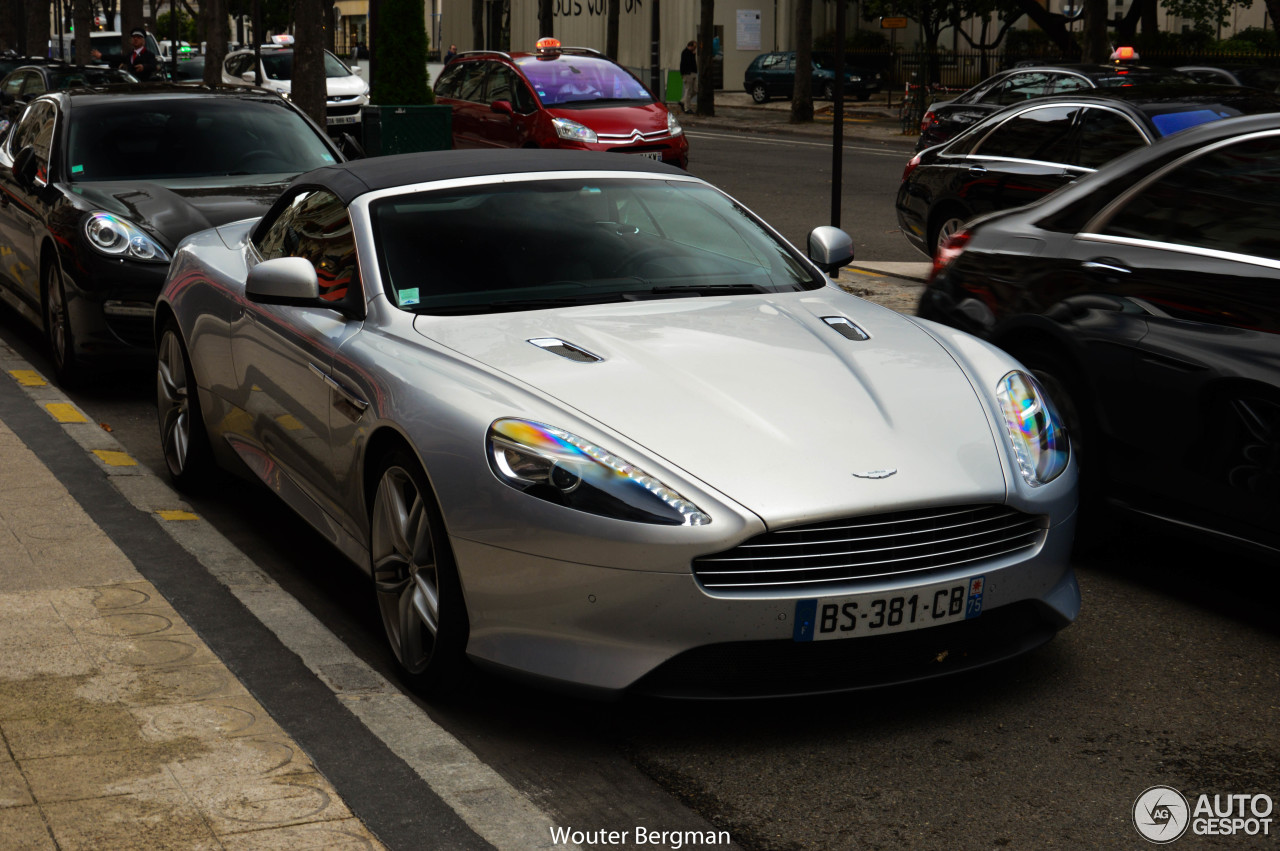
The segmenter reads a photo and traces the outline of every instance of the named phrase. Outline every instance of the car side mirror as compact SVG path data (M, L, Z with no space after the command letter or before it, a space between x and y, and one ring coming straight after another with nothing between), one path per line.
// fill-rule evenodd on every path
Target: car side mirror
M26 146L15 156L12 166L12 170L15 182L23 188L29 191L34 187L38 165L34 147Z
M810 258L816 265L830 276L838 274L839 270L853 260L855 255L853 240L847 233L838 228L830 226L821 226L812 230L808 237L808 253Z
M309 307L328 306L320 301L318 280L315 269L309 261L300 257L281 257L264 261L251 268L247 277L245 292L249 300L255 303Z
M362 159L367 157L367 153L361 142L354 137L350 132L343 132L337 141L338 147L342 154L349 160Z
M246 82L253 84L256 84L256 74L252 71L241 74L241 79Z
M506 100L496 100L490 104L490 111L496 113L508 116L514 116L514 110L510 101Z

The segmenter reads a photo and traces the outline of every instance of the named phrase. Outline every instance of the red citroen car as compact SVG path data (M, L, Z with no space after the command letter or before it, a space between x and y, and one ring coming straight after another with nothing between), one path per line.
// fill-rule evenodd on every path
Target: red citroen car
M593 49L564 47L555 39L540 39L535 53L506 53L495 51L472 51L459 54L442 72L435 87L437 102L452 107L453 146L458 149L492 147L585 149L635 154L687 168L689 144L677 119L627 70Z

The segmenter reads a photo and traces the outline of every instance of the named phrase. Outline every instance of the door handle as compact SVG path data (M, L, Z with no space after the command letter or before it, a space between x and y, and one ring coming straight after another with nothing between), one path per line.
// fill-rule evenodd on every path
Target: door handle
M1110 258L1100 258L1083 262L1082 268L1092 273L1104 275L1127 275L1131 274L1131 270L1121 264L1117 261Z
M978 165L973 165L968 168L968 174L975 176L981 176L987 174L988 170L986 167Z

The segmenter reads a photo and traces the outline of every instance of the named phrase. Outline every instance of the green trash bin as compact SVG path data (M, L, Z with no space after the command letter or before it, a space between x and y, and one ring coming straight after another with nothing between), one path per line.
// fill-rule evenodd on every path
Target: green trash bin
M380 156L425 151L452 149L451 107L442 105L384 105L362 107L363 145L368 156Z

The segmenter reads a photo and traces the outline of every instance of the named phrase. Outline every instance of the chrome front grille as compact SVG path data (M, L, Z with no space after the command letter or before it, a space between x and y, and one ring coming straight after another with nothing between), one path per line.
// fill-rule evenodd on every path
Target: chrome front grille
M597 137L599 144L636 144L651 143L667 139L670 135L669 130L661 130L644 133L634 129L631 133L619 134L598 133Z
M979 564L1038 547L1047 529L1047 518L1022 513L1003 505L945 507L905 511L817 523L764 533L726 552L696 558L693 563L694 576L705 589L722 592L784 591L790 593L831 593L854 581L894 576L927 581L929 574L960 567Z

